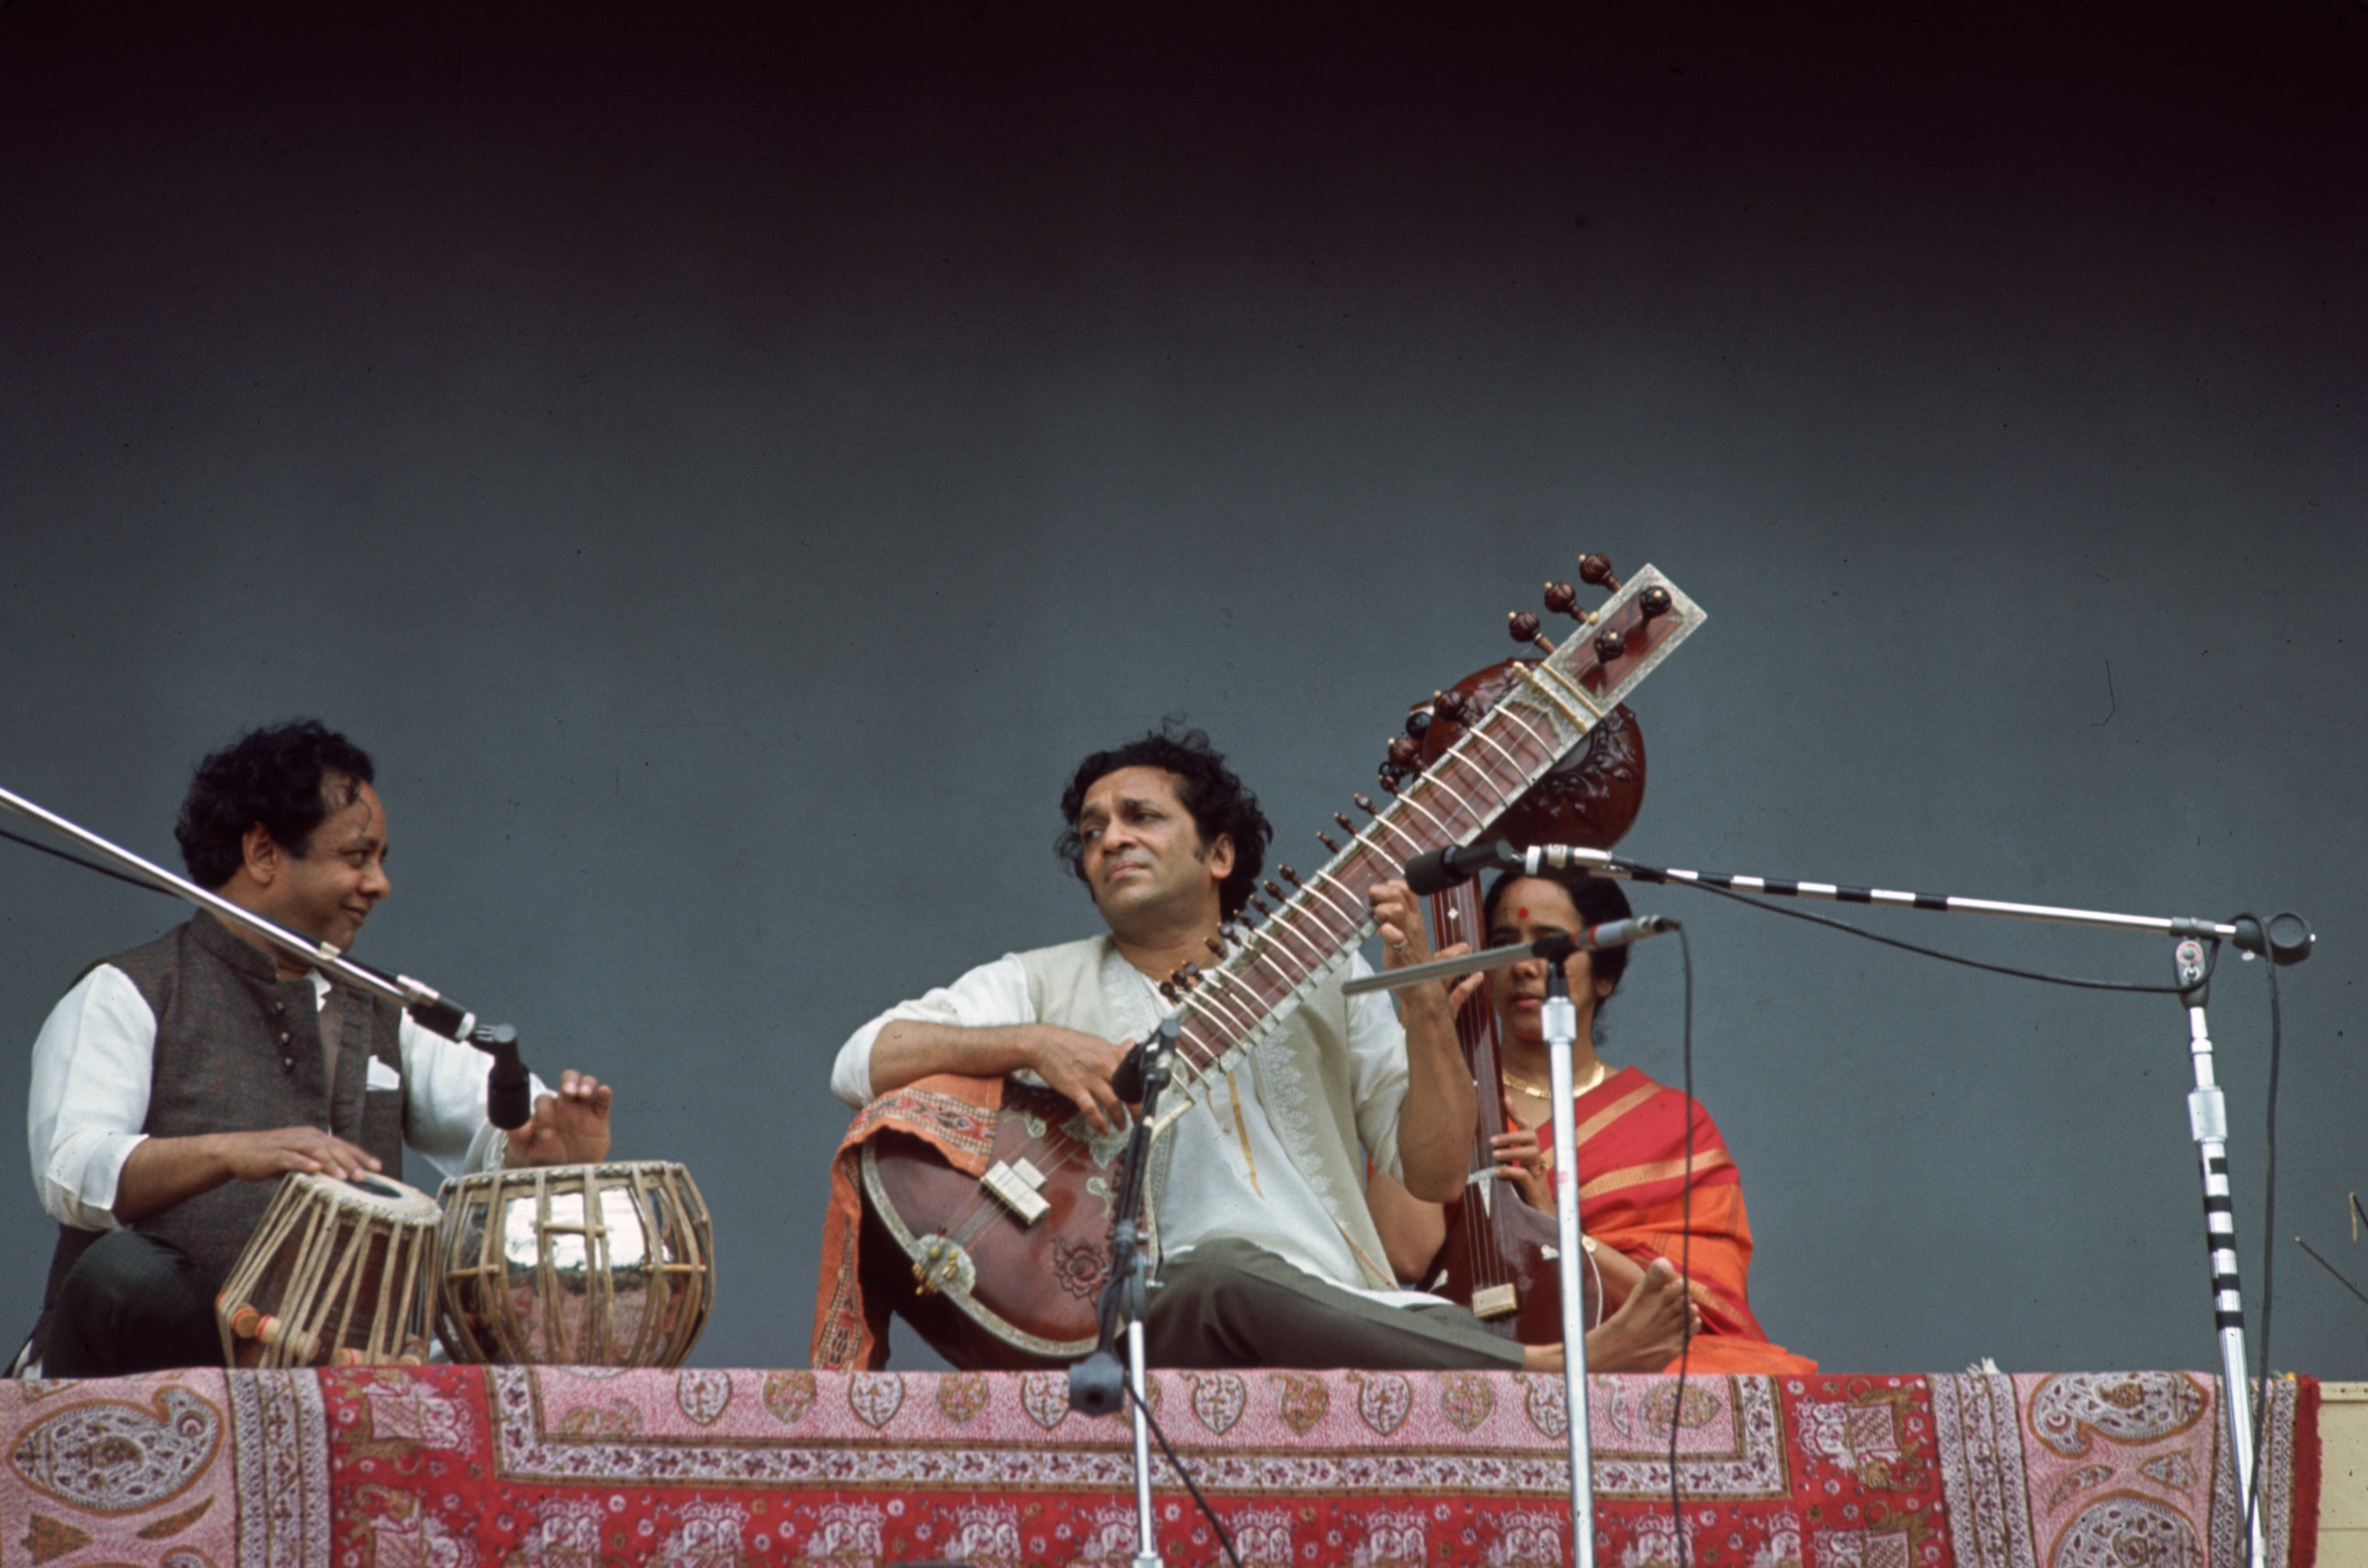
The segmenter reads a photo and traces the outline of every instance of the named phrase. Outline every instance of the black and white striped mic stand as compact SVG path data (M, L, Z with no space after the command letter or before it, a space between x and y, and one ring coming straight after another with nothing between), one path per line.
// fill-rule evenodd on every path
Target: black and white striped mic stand
M2265 924L2248 916L2230 922L2130 915L2009 902L1644 866L1596 849L1546 845L1521 851L1490 846L1490 863L1525 870L1575 869L1632 881L1710 887L1736 892L1997 916L2168 935L2177 939L2172 958L2180 999L2186 1011L2194 1087L2188 1096L2189 1119L2201 1165L2214 1318L2221 1355L2222 1403L2241 1504L2249 1525L2248 1568L2264 1568L2262 1533L2254 1497L2254 1428L2226 1155L2227 1127L2225 1097L2215 1080L2205 1008L2211 968L2205 942L2229 941L2242 952L2288 966L2307 958L2317 938L2300 916L2282 913Z

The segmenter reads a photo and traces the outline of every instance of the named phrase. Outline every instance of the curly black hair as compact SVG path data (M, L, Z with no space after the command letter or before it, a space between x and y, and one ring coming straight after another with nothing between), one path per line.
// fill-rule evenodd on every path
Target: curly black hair
M1535 873L1516 869L1504 872L1489 884L1482 903L1483 932L1493 927L1496 908L1505 890L1516 881L1533 879L1554 882L1569 892L1582 923L1589 926L1633 917L1633 908L1619 883L1573 869L1544 869ZM1591 951L1591 972L1595 979L1611 982L1615 988L1626 967L1629 948L1621 945Z
M261 823L274 841L300 859L309 853L311 835L328 815L353 803L362 784L375 781L372 759L348 739L314 720L303 719L254 730L205 757L196 769L174 829L188 872L198 885L216 891L227 883L244 862L243 839L250 827Z
M1116 748L1093 753L1079 765L1060 801L1064 828L1055 842L1056 853L1081 882L1086 880L1076 821L1087 793L1102 777L1130 767L1144 767L1164 770L1178 777L1179 800L1192 818L1204 846L1222 835L1232 838L1235 866L1219 888L1221 914L1228 920L1238 915L1255 888L1272 830L1255 796L1225 765L1224 756L1213 749L1205 733L1196 728L1176 733L1165 727Z

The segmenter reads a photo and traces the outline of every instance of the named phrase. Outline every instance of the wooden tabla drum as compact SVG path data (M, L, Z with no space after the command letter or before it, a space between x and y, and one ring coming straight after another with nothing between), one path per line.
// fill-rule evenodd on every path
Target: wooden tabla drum
M226 1363L268 1368L424 1362L427 1356L440 1211L434 1199L402 1183L373 1175L352 1182L319 1175L295 1172L282 1177L278 1191L216 1301Z
M508 1169L466 1176L444 1183L439 1334L455 1361L474 1362L677 1367L687 1358L708 1320L714 1287L711 1221L702 1198L683 1165L666 1162L626 1162Z

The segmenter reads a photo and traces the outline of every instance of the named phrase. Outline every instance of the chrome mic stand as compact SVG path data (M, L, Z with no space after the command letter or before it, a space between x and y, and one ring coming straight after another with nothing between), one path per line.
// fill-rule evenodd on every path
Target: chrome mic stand
M328 942L311 940L194 883L9 790L0 787L0 809L10 811L102 856L163 891L187 900L270 947L363 992L396 1003L420 1026L456 1042L469 1045L495 1058L488 1082L488 1119L506 1132L525 1126L532 1115L529 1074L518 1055L516 1032L507 1026L480 1027L473 1015L422 982L355 962ZM104 869L75 860L88 869Z
M1160 1094L1171 1077L1170 1056L1181 1031L1178 1020L1170 1014L1144 1044L1140 1059L1141 1092L1121 1171L1109 1251L1111 1273L1099 1303L1100 1343L1096 1351L1069 1368L1069 1403L1082 1414L1112 1415L1131 1389L1138 1546L1132 1568L1164 1568L1156 1540L1152 1488L1144 1326L1148 1284L1148 1234L1142 1222L1152 1127ZM1122 1332L1126 1344L1125 1384L1111 1344Z
M2151 916L1974 898L1643 866L1598 849L1548 845L1522 850L1487 846L1447 854L1456 866L1497 865L1534 874L1543 868L1578 869L1634 881L1706 887L1734 892L1989 915L2168 935L2177 939L2172 960L2180 999L2188 1015L2188 1046L2195 1085L2188 1096L2189 1118L2201 1167L2226 1427L2248 1531L2248 1568L2264 1568L2263 1539L2255 1502L2255 1437L2227 1166L2226 1103L2214 1075L2205 1006L2211 966L2204 944L2226 939L2243 952L2286 967L2308 958L2317 937L2301 917L2283 913L2265 924L2248 915L2224 923L2192 917Z
M1541 1013L1550 1060L1555 1146L1556 1256L1565 1354L1565 1386L1575 1568L1595 1568L1592 1479L1587 1398L1580 1228L1578 1211L1572 1053L1577 1037L1577 1016L1563 967L1573 955L1679 928L1676 921L1650 915L1563 936L1404 967L1349 981L1342 989L1349 995L1450 979L1538 959L1546 960L1547 995Z
M1557 1271L1560 1286L1574 1558L1575 1568L1594 1568L1592 1473L1586 1381L1587 1372L1582 1290L1578 1271L1582 1253L1578 1209L1573 1055L1578 1024L1565 972L1568 953L1548 960L1542 1022L1549 1052L1554 1145L1560 1153L1554 1173L1557 1226ZM1579 944L1566 938L1556 945L1576 952Z

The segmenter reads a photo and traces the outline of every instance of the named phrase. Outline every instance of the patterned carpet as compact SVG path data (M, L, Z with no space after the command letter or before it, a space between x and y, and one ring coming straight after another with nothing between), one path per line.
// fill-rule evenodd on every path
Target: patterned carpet
M0 1383L0 1568L619 1568L964 1562L998 1568L1128 1562L1135 1548L1126 1426L1070 1413L1059 1375L435 1369L284 1373L193 1371L106 1382ZM1687 1562L1708 1568L2187 1568L2237 1563L2237 1511L2212 1381L2193 1374L1998 1375L1694 1379L1619 1376L1591 1381L1599 1562L1625 1568L1679 1562L1667 1472L1674 1413ZM1245 1564L1388 1568L1560 1563L1569 1559L1559 1379L1516 1374L1156 1373L1157 1418L1232 1531ZM2305 1380L2274 1387L2264 1510L2271 1568L2309 1568L2317 1517L2317 1387ZM1222 1562L1214 1539L1159 1460L1161 1548L1171 1565Z

